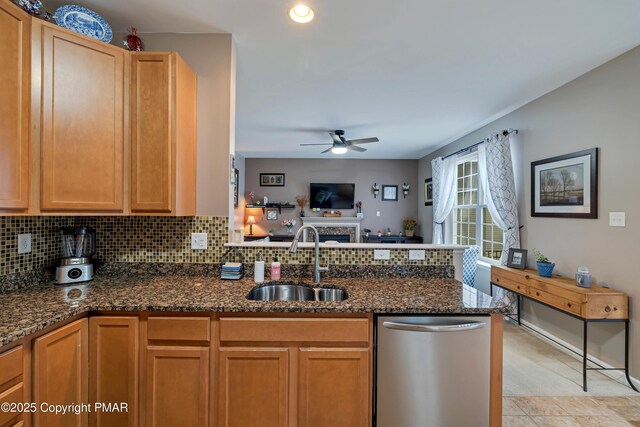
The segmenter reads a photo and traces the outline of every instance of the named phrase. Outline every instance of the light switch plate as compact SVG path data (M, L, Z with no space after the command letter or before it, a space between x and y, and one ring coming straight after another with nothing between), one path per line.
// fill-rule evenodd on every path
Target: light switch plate
M191 233L191 249L194 250L206 250L208 247L208 234L206 233Z
M390 250L374 250L374 260L389 260L390 258Z
M18 254L22 254L31 253L32 251L32 236L29 232L28 234L19 234L17 240L17 242Z
M409 250L409 259L412 260L425 260L425 250Z
M616 227L625 227L626 223L625 212L609 212L609 226Z

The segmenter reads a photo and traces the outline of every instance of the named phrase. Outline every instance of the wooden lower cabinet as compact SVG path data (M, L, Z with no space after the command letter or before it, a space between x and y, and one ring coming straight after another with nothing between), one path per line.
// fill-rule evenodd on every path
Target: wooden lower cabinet
M138 317L132 316L96 316L89 319L90 335L90 400L94 405L97 401L102 404L119 404L110 410L103 410L92 412L89 416L91 426L104 427L108 426L119 427L133 427L138 425L139 344L139 324Z
M33 398L40 409L43 402L49 405L63 405L88 403L88 369L89 365L88 338L88 319L81 319L57 329L35 340L33 346ZM39 427L70 427L74 426L83 427L88 425L88 412L84 411L57 414L47 411L37 410L33 416L34 426Z
M150 346L146 349L145 404L145 426L156 427L190 427L207 426L209 422L209 389L210 385L209 376L210 350L206 347Z
M370 355L367 348L339 348L335 349L323 348L301 348L299 357L298 388L298 427L365 427L369 425L370 403Z
M264 427L284 427L288 426L289 394L289 348L222 348L219 353L218 384L218 426L231 427L259 426Z

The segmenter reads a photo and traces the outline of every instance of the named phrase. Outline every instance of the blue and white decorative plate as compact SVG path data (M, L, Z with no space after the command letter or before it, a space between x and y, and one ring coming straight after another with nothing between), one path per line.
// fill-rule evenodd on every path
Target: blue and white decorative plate
M55 21L59 26L96 39L108 43L112 40L113 36L112 29L102 17L93 11L81 6L73 5L66 5L57 9L54 15Z

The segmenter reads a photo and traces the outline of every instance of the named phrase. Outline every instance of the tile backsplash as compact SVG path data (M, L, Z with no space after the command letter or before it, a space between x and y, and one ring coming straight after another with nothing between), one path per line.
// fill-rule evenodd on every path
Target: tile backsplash
M85 225L97 229L95 259L106 262L149 263L217 263L227 260L253 262L260 251L267 262L276 257L284 264L311 264L313 260L313 248L302 248L294 255L285 248L235 248L225 257L228 234L228 219L224 217L175 217L139 216L118 217L110 216L83 217L65 216L17 217L0 216L0 276L31 271L55 265L60 255L60 227ZM391 249L391 260L373 261L373 249L322 249L322 262L334 265L453 265L453 254L451 250L428 250L424 261L409 261L407 249ZM208 250L190 250L190 236L192 232L208 233ZM17 254L17 234L32 233L32 252L28 254Z

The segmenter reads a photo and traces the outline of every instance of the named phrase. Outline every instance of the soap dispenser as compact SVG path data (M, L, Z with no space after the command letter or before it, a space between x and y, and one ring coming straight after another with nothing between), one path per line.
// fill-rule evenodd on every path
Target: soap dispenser
M260 283L264 282L264 262L262 257L262 253L261 252L258 254L258 258L255 262L254 269L254 282L256 283Z
M279 280L281 277L281 265L277 258L274 258L274 260L271 265L271 279L274 280Z

